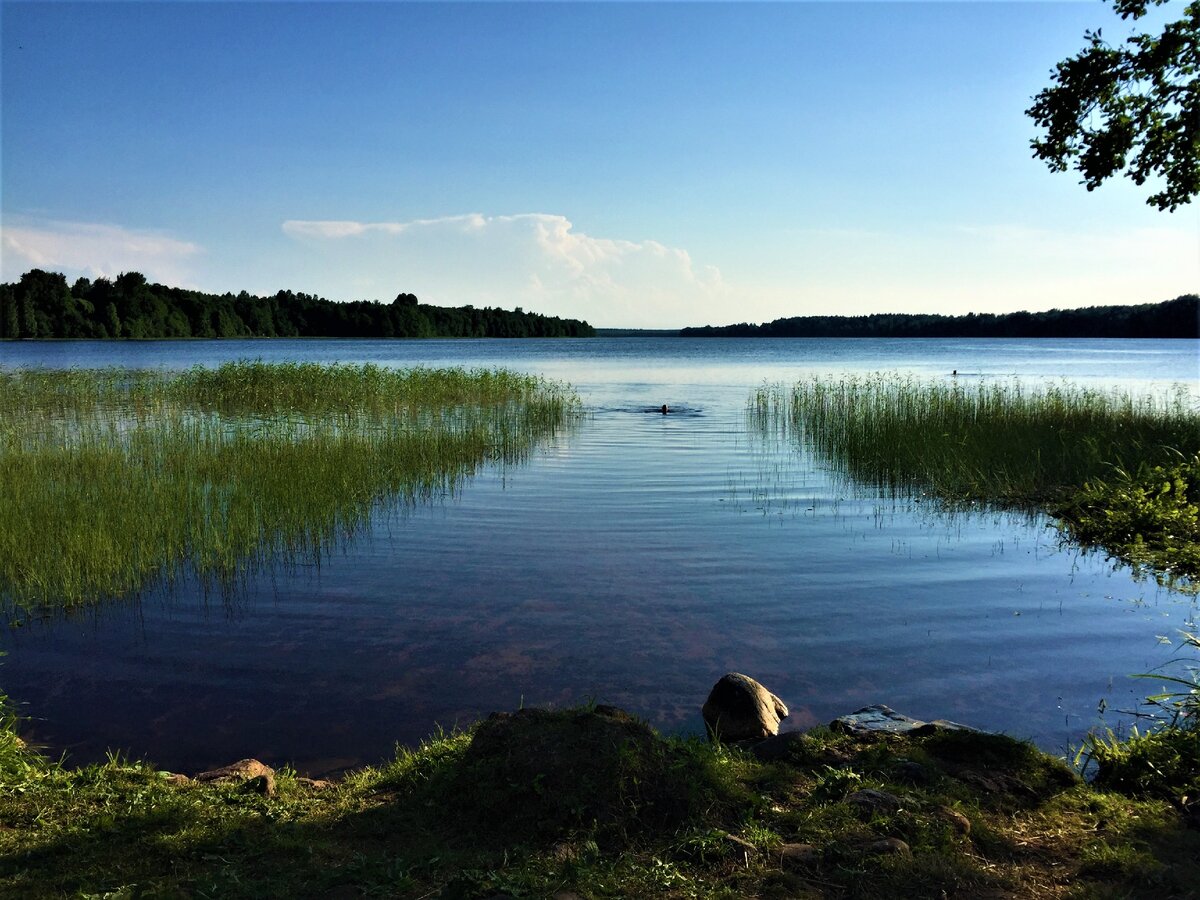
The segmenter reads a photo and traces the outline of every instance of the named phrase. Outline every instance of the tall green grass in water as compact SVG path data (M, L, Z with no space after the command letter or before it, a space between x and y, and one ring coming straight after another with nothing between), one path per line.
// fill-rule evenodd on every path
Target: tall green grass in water
M362 529L377 506L407 504L453 491L484 462L515 462L577 417L579 402L566 386L502 370L418 369L400 371L364 366L240 362L175 374L128 370L0 372L0 599L11 608L71 606L132 592L189 574L225 583L270 560L318 559L340 540Z
M929 493L950 504L977 501L1011 507L1044 508L1059 519L1064 531L1084 546L1098 547L1162 582L1189 591L1200 589L1200 419L1195 400L1182 386L1170 395L1156 398L1068 385L1028 387L1017 381L989 382L932 381L879 375L870 377L812 378L789 388L764 386L750 400L750 414L761 434L791 438L818 455L841 476L896 496Z
M1087 482L1150 466L1175 462L1200 450L1200 417L1182 388L1166 398L1137 397L1128 392L1063 385L1028 387L1015 380L1002 382L926 381L915 378L878 375L866 377L813 377L790 388L764 386L751 398L751 414L762 433L784 433L816 452L841 475L895 494L926 491L948 500L975 500L1018 505L1059 500Z

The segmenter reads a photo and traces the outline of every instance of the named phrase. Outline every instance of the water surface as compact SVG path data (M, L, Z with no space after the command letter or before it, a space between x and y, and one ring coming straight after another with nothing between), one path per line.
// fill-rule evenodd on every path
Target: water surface
M1198 341L614 338L577 340L59 342L0 344L0 365L187 367L240 358L506 367L570 381L588 406L583 424L518 467L484 470L457 495L402 513L379 514L370 533L320 564L264 573L233 595L211 595L191 586L0 632L0 684L33 718L31 736L77 761L96 759L114 747L184 772L250 755L317 774L384 758L394 746L505 707L596 700L626 706L668 731L700 730L699 708L711 684L728 669L755 675L789 703L792 727L804 727L878 701L918 717L948 717L1030 738L1059 752L1095 723L1114 724L1149 688L1127 675L1160 665L1172 654L1168 641L1197 614L1194 600L1133 579L1128 571L1062 545L1046 519L981 512L947 517L927 503L883 501L839 485L812 458L749 433L743 411L748 395L763 381L791 381L813 372L899 371L928 377L1058 379L1159 393L1177 382L1197 387Z

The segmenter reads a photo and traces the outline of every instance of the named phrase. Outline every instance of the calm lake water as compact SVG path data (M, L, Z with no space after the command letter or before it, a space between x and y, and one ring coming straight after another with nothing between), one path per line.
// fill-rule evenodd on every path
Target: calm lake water
M1159 393L1180 382L1197 392L1200 341L814 340L624 338L577 340L70 342L0 344L2 366L111 366L183 368L238 359L506 367L571 382L586 403L585 421L519 467L484 469L456 496L377 520L370 534L315 566L265 573L228 598L189 587L0 631L0 684L31 718L30 737L77 762L100 759L110 747L186 772L249 756L319 774L388 757L395 746L499 709L594 700L624 706L669 732L702 730L699 708L712 684L727 670L748 672L784 698L793 712L785 727L808 727L877 701L917 717L946 717L1024 737L1060 753L1095 724L1116 725L1153 685L1127 677L1165 663L1181 628L1195 626L1196 600L1133 579L1127 570L1061 544L1048 520L988 512L948 517L926 503L883 501L837 483L803 452L763 440L746 428L745 401L762 382L791 382L809 373L896 372L938 377L1062 380ZM665 402L677 411L667 416L645 412Z

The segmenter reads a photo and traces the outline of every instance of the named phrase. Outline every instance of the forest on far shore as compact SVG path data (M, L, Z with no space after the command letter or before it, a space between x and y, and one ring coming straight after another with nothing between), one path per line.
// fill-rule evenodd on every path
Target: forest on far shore
M18 282L0 285L0 338L132 338L359 337L588 337L596 332L587 322L495 308L448 308L421 304L413 293L400 293L390 304L373 301L337 302L313 295L282 290L271 296L254 296L244 291L219 295L149 283L140 272L127 272L112 280L80 278L69 286L64 275L35 269L24 274Z
M592 337L598 332L585 321L489 307L443 307L421 304L412 293L402 293L389 303L368 300L340 302L286 289L266 297L240 293L213 294L148 282L140 272L127 272L115 278L79 279L69 285L64 275L33 268L14 283L0 284L0 339L45 338L106 339L309 337L427 338L436 337ZM1200 296L1189 294L1159 303L997 314L944 315L887 313L862 316L803 316L782 318L763 324L687 327L677 331L602 330L606 337L624 333L692 337L738 337L1039 338L1200 338Z
M1098 306L1076 309L1054 309L1044 312L1023 312L950 316L931 314L879 314L864 316L808 316L783 318L759 325L745 323L723 326L688 327L679 332L684 337L831 337L952 338L992 337L1016 338L1039 337L1074 338L1200 338L1200 296L1188 294L1160 303L1123 306Z

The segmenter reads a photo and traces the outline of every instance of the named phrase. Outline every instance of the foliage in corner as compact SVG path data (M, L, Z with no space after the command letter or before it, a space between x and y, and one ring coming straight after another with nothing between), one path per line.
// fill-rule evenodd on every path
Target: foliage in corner
M1160 35L1137 33L1115 48L1103 39L1100 30L1085 32L1086 47L1074 56L1058 63L1051 75L1052 85L1039 92L1026 112L1045 133L1031 141L1035 157L1044 161L1052 171L1062 172L1074 167L1083 177L1083 183L1089 192L1120 171L1139 185L1161 176L1165 185L1146 201L1161 210L1173 210L1189 201L1200 189L1200 54L1200 1L1186 5L1181 18L1165 25ZM1161 5L1167 0L1115 0L1114 9L1124 19L1141 19L1152 5Z

